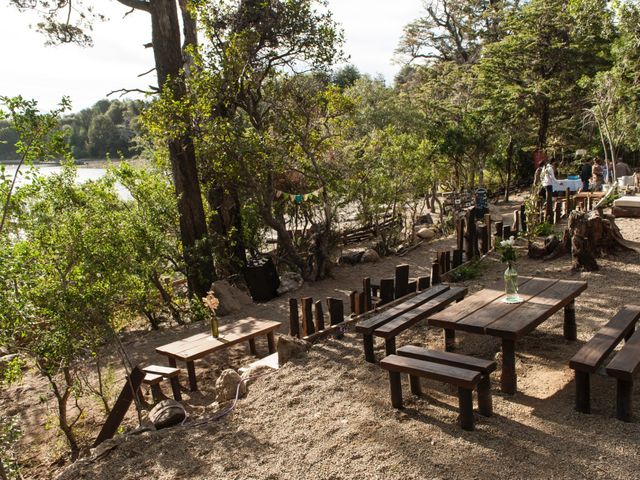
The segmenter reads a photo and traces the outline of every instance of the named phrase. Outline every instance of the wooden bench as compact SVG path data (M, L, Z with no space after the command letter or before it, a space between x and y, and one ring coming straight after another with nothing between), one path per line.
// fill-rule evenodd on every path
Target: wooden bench
M621 341L624 337L625 343L623 347L606 366L606 373L617 379L616 408L616 415L619 420L630 421L633 378L640 368L640 331L635 332L635 327L640 317L640 305L626 305L590 340L576 353L569 363L570 368L575 371L576 395L576 410L583 413L590 413L591 409L590 400L590 375L597 372L606 359Z
M463 429L471 431L474 429L473 402L472 393L482 379L482 373L466 369L398 355L390 355L381 360L380 366L389 372L391 396L391 402L394 408L403 409L401 378L401 373L406 373L415 378L421 377L443 382L457 386L459 403L460 424ZM414 379L411 384L413 390L417 383Z
M177 402L182 400L179 381L178 378L180 371L178 368L167 367L163 366L151 365L142 369L145 374L142 383L150 386L153 399L156 402L160 401L164 396L161 389L160 384L164 379L168 379L170 382L174 398Z
M395 337L404 331L435 313L445 308L452 303L463 299L468 291L466 287L454 287L445 291L436 297L401 315L396 317L373 330L374 335L385 339L385 346L386 354L389 355L396 353L396 344Z
M356 331L363 334L364 353L366 361L373 363L375 362L375 358L373 346L373 334L376 329L396 318L428 302L449 290L450 286L441 284L432 287L419 293L413 297L380 313L360 322L356 326Z
M492 415L492 403L490 374L496 370L497 366L496 362L456 353L426 349L418 346L408 345L399 348L397 352L399 356L407 357L474 371L481 373L482 377L477 387L478 401L478 409L481 414L488 417ZM410 376L411 392L418 396L421 392L419 378Z

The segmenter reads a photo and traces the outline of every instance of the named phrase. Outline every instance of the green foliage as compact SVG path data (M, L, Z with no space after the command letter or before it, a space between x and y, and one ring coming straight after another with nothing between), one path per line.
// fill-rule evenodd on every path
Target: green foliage
M532 234L539 237L542 236L546 237L555 233L555 229L554 225L546 222L541 222L543 223L538 223L533 226L532 230Z
M19 424L19 420L17 416L13 417L7 417L3 415L0 419L0 470L4 469L4 473L9 480L22 478L16 456L16 444L22 434Z
M483 269L483 265L479 260L475 260L463 265L452 271L450 275L452 280L455 282L462 282L470 280L477 278L482 275Z

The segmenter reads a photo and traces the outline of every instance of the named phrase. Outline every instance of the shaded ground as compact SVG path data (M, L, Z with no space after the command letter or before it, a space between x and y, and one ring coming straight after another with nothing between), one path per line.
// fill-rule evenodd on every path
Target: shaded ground
M317 344L305 358L297 359L271 375L258 379L232 414L220 421L197 424L211 415L204 407L214 401L213 384L220 371L228 366L237 368L252 361L244 344L196 363L202 391L186 397L194 422L178 428L125 438L124 443L96 461L81 461L65 473L64 479L136 478L181 479L247 479L448 478L471 479L500 478L633 478L640 470L640 409L640 390L634 394L636 420L628 425L614 419L615 381L597 375L592 382L592 416L574 412L573 377L567 361L623 303L639 302L637 292L640 281L640 255L631 252L601 260L599 273L571 274L569 256L547 264L522 258L518 263L520 274L587 280L590 288L577 300L578 342L566 342L562 336L562 313L555 315L517 345L518 395L504 397L499 391L499 370L492 378L495 414L492 418L476 417L476 432L465 432L456 427L457 399L452 388L435 382L425 383L426 398L414 398L404 384L405 411L399 413L390 407L387 374L375 365L364 363L360 339L353 333ZM334 279L303 286L294 296L334 297L360 287L362 277L390 276L396 263L410 263L412 276L427 274L434 252L453 241L446 239L424 245L402 258L389 258L377 264L338 267ZM32 388L1 393L0 406L20 410L35 428L46 416L47 403L34 407L34 398L44 391L39 380L30 377ZM127 345L136 361L157 363L162 360L152 351L156 346L187 335L185 328L129 335ZM458 351L491 359L499 354L499 343L491 337L458 334ZM223 318L223 323L249 315L287 322L287 296L262 305L256 305L236 316ZM441 331L421 325L398 337L398 345L413 343L442 349ZM482 279L468 283L472 292L500 278L505 266L489 257ZM619 219L618 223L626 239L640 241L640 221ZM52 475L33 454L33 466L43 479ZM204 325L188 326L189 334L205 330ZM257 349L266 354L266 342L260 340ZM383 354L383 343L375 344L379 359ZM35 429L29 441L38 439Z

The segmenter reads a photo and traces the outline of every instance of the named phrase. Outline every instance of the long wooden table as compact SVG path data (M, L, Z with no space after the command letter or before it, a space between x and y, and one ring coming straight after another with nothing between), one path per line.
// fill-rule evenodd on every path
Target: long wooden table
M267 335L269 354L275 353L275 330L279 328L281 324L275 321L261 320L250 317L230 324L219 327L219 335L216 339L209 333L201 333L156 348L156 352L167 357L169 366L175 368L177 360L186 362L191 392L197 390L197 385L194 361L215 352L248 340L251 353L256 354L255 338L262 335Z
M479 334L485 334L502 338L502 364L501 387L503 392L513 394L517 391L517 380L515 366L515 345L518 340L535 329L560 309L564 308L564 336L567 340L576 341L575 300L587 287L587 282L550 279L535 277L519 277L519 294L524 301L516 304L504 303L505 296L502 282L473 294L460 302L430 317L427 321L430 325L443 328L445 335L445 351L454 349L456 330Z

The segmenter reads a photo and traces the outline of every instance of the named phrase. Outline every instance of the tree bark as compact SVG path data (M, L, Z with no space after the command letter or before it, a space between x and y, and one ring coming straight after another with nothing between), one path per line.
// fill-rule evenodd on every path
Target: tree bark
M539 123L537 141L537 148L540 152L545 150L547 137L549 125L550 115L549 100L546 98L542 98L539 103Z
M513 156L514 146L513 138L510 136L507 151L507 175L505 188L504 201L509 202L510 186L512 171Z
M205 297L211 284L215 279L215 274L208 236L206 221L197 169L195 150L190 129L191 124L190 117L180 119L186 126L185 131L168 140L168 147L175 189L178 200L178 209L180 216L180 229L184 252L189 289L199 297ZM187 93L181 69L183 65L183 54L180 41L180 28L175 0L154 0L148 4L152 22L152 40L158 83L161 90L169 90L176 101L182 100Z

